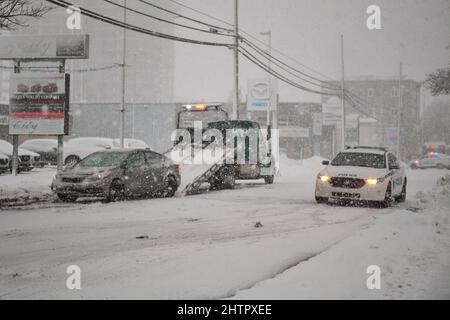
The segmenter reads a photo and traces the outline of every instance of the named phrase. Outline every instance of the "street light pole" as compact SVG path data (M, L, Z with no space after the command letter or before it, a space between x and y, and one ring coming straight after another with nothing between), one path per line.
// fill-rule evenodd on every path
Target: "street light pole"
M400 63L399 68L399 81L398 96L398 100L397 121L397 145L396 150L397 156L400 160L400 141L401 133L400 135L401 123L401 119L402 99L402 68L402 63Z
M239 64L238 57L239 59L238 52L239 41L238 16L238 0L234 0L234 44L233 48L234 66L234 73L233 88L234 86L233 98L232 119L235 120L239 119Z
M126 61L126 29L124 26L123 31L123 45L122 68L122 99L120 113L120 147L124 149L124 142L125 122L125 109L126 81L125 77L126 77L125 67ZM127 21L127 0L124 0L124 17L123 19L125 24Z
M346 118L345 107L345 86L344 59L344 37L345 36L341 35L341 69L342 67L341 73L342 71L341 78L341 90L342 110L342 150L346 149L345 148L345 131L346 121L345 116Z
M268 32L262 32L259 34L266 36L268 36L268 74L267 72L268 79L268 83L269 89L270 91L272 87L271 84L271 76L270 72L271 68L271 31L266 31ZM270 117L271 105L271 101L269 101L266 111L267 113L267 126L271 125L270 124Z

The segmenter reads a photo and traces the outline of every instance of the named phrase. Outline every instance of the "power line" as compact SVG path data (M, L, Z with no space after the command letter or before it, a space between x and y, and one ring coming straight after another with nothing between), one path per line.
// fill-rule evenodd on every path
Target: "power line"
M206 13L174 0L168 0L180 6L197 13L216 21L217 21L232 27L234 25L222 19L221 19ZM273 47L271 47L271 49L284 57L309 70L329 80L334 80L329 77L310 67L306 65L305 65L296 59L287 55L281 51ZM267 47L268 45L259 39L248 32L240 28L239 31L244 34L263 45L263 46ZM323 80L319 81L323 82Z
M326 75L302 63L296 59L271 46L271 50L274 51L285 58L329 80L334 81L333 79ZM178 1L172 0L168 0L173 3L211 19L232 27L232 24L224 20L191 7L182 3ZM243 29L238 29L241 33L246 35L250 38L268 48L267 44ZM331 83L317 78L293 68L297 72L312 79L328 85L332 85ZM348 89L344 90L348 92L361 99L360 97ZM340 88L340 86L336 84L336 88ZM324 85L323 87L325 90L326 88ZM250 42L247 38L246 41ZM275 58L272 56L273 60Z
M227 25L231 27L233 27L233 24L208 14L201 11L188 6L184 4L174 0L169 0L169 1L192 11L200 14L209 18L217 21ZM240 31L242 31L241 28Z
M291 71L289 70L293 70L300 74L308 76L310 76L288 65L257 46L249 41L243 38L243 42L248 45L254 50L258 52L258 53L266 58L271 60L271 64L272 63L276 65L280 68L299 79L308 83L325 89L336 90L340 90L340 86L335 86L331 87L322 85L323 81L319 80L322 84L319 84L310 80L306 79Z
M159 6L144 0L137 0L140 2L148 5L163 11L166 12L173 14L181 18L183 18L193 22L207 26L214 29L217 29L232 33L234 31L231 29L229 29L214 25L206 23L202 21L188 17L189 16L182 15L176 12Z
M163 33L158 32L143 28L120 21L116 20L89 10L79 7L77 7L83 15L85 15L97 20L117 26L123 28L138 32L152 36L176 41L183 42L200 45L217 46L228 47L232 46L232 44L203 41L175 36ZM46 1L56 5L62 7L68 8L74 5L70 3L62 0L46 0Z
M240 47L239 50L240 53L251 62L270 74L274 76L280 80L292 86L302 90L305 91L318 94L325 95L336 95L334 94L325 92L312 89L308 88L293 81L289 79L277 72L270 68L266 65L260 60L244 48Z
M127 10L143 16L163 22L171 24L177 26L197 31L216 35L227 36L232 36L231 34L227 34L219 33L216 32L211 30L211 28L208 30L203 29L183 24L178 23L165 19L161 18L142 12L112 1L108 0L102 0L110 4Z

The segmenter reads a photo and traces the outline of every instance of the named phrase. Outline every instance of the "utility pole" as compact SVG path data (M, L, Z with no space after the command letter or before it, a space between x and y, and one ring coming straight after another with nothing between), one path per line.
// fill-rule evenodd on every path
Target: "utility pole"
M268 83L269 89L270 91L272 89L271 82L271 76L270 72L271 68L271 31L266 31L268 32L262 32L260 33L261 35L268 36L268 70L269 70L267 74L268 79ZM271 107L271 102L270 100L267 106L266 113L267 126L271 125L270 124L270 119Z
M239 57L238 48L239 44L238 13L238 0L234 0L234 45L233 49L234 63L234 78L233 83L234 83L233 87L234 87L233 97L232 120L239 120L239 63L238 59Z
M341 83L341 90L342 110L342 149L345 149L345 128L346 122L345 115L346 117L345 108L345 80L344 75L345 77L344 68L344 37L345 36L341 35L341 63L342 71L341 69L342 74Z
M400 130L401 126L401 119L402 99L402 63L400 63L399 70L399 78L398 97L398 101L397 120L397 144L396 153L398 158L400 159L400 140L401 134Z
M126 29L124 26L123 31L123 46L122 69L122 99L120 111L120 147L124 149L124 142L125 122L125 109L126 81L125 77L126 77L125 67L126 63ZM123 20L125 24L127 21L127 0L124 0L124 16Z

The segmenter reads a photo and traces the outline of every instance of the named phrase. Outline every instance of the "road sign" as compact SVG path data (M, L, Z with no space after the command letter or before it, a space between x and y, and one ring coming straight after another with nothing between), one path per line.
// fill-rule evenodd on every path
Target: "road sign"
M56 73L43 73L21 74L11 74L10 85L10 103L9 126L9 134L14 135L26 134L27 135L64 135L67 131L68 110L67 95L70 90L65 90L69 80L68 75Z
M269 84L269 79L265 78L266 79L250 79L248 82L247 110L248 111L266 111L269 105L270 110L277 110L277 82L275 79L271 79Z
M0 60L13 60L28 59L32 60L37 59L87 59L89 56L89 35L59 35L53 36L41 35L43 36L34 35L32 36L2 36L0 43Z

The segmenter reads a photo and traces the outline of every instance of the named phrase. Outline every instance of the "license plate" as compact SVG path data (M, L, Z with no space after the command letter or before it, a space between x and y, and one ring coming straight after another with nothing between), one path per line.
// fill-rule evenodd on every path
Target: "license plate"
M358 199L360 198L360 194L355 193L337 192L332 192L332 197L345 198L354 199Z

